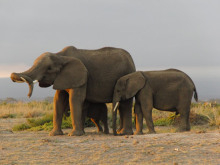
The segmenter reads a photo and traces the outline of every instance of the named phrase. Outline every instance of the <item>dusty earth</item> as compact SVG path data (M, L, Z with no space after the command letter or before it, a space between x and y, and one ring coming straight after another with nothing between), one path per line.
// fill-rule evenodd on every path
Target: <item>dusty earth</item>
M107 135L101 134L96 132L96 128L85 128L86 133L84 136L76 137L71 137L67 136L69 129L64 130L65 135L61 136L50 137L46 131L34 132L25 131L19 132L12 132L11 129L13 125L23 122L26 119L0 119L0 164L66 164L130 164L179 164L220 164L220 130L203 133L203 131L199 132L175 133L165 133L140 135L124 136L114 136L111 134Z

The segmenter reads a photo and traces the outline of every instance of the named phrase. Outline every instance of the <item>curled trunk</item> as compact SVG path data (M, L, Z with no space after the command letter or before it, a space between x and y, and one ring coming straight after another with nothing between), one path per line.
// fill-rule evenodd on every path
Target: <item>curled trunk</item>
M12 73L11 76L11 80L14 82L19 82L23 83L24 82L28 83L29 87L29 91L28 96L30 98L32 94L33 90L33 80L28 76L24 74L20 73Z

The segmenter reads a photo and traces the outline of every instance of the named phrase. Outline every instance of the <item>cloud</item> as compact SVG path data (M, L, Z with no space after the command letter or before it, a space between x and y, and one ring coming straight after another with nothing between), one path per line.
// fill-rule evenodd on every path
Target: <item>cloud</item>
M7 78L11 76L9 75L13 72L22 72L28 69L30 66L28 66L24 64L19 64L13 65L9 64L11 65L4 64L2 65L1 63L0 68L0 78Z

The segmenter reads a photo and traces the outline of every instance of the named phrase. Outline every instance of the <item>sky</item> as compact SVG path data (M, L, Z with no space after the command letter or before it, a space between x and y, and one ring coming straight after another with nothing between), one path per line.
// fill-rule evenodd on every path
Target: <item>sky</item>
M157 70L171 68L181 69L191 77L197 86L198 92L201 98L220 98L220 38L220 0L140 0L136 1L132 0L66 0L62 1L58 0L21 0L17 1L9 0L0 0L0 78L8 78L12 72L19 72L28 69L36 58L44 52L57 52L70 45L84 49L96 49L107 46L118 47L127 50L132 56L136 65L137 70ZM8 84L1 87L4 92L4 96L13 97L14 95L12 89L18 85L8 80ZM25 97L28 92L21 92L19 96Z

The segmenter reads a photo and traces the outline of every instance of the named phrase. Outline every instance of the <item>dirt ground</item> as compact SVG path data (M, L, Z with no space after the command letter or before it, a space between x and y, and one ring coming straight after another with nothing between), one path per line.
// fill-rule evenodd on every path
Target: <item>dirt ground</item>
M68 129L64 130L65 135L61 136L50 137L46 131L34 132L25 131L19 132L12 132L11 129L13 125L23 122L26 119L0 119L0 164L6 165L7 164L45 164L43 165L52 164L121 164L126 164L130 165L135 164L197 164L220 164L220 130L208 131L206 133L200 132L172 133L147 134L143 135L121 136L105 135L96 132L96 128L85 128L86 133L84 136L76 137L70 137L66 134L71 131Z

